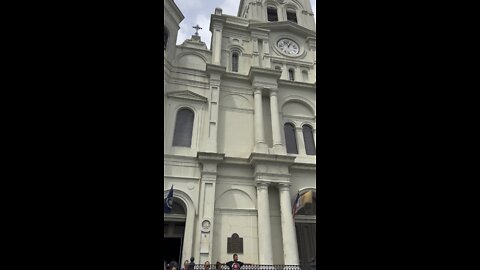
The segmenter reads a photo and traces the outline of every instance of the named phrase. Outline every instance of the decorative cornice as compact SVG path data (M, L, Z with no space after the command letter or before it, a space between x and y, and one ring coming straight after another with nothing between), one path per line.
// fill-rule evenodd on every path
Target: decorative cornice
M223 153L204 152L198 152L197 155L198 160L203 163L207 162L212 163L218 163L223 162L225 158L225 154Z
M207 63L206 66L206 71L212 73L217 73L224 74L226 71L226 67L224 66L216 65Z
M236 73L227 72L222 76L225 78L232 79L245 80L249 80L249 77L248 76Z
M314 83L310 83L294 81L286 80L282 79L278 81L279 88L282 87L292 87L305 88L314 90L316 89L316 85Z
M189 90L184 90L186 91L179 91L171 92L167 94L167 97L172 98L185 99L187 100L201 102L205 103L209 100L205 97L200 95L193 92Z
M233 209L220 208L216 208L214 211L215 214L230 214L248 216L256 216L257 214L257 209L241 209L237 208Z
M221 30L223 27L224 22L225 24L225 19L220 15L212 14L211 17L209 30L213 33L215 30L216 29L220 28Z
M165 0L164 3L166 9L170 11L171 12L166 12L176 18L173 19L179 22L177 23L179 23L184 20L184 16L176 4L173 0Z
M249 28L258 28L274 30L284 30L299 34L305 37L309 37L310 36L315 37L316 35L316 31L311 30L295 23L288 21L280 21L278 22L269 22L253 23L255 22L250 23Z
M261 76L263 78L267 77L272 79L277 80L279 79L282 73L282 71L281 70L277 70L270 68L264 68L251 66L250 68L248 76L251 82L253 82L257 76Z
M301 170L316 171L316 163L309 164L305 163L299 163L291 166L290 168L296 170Z
M289 174L283 174L265 173L255 173L254 176L255 182L261 182L280 183L289 183L291 178L291 175Z
M283 164L287 164L289 165L294 164L295 157L288 156L282 155L269 154L261 153L251 153L251 154L249 158L249 163L253 165L257 164L258 163L270 163Z
M245 165L250 165L249 159L247 158L229 157L225 157L225 164Z

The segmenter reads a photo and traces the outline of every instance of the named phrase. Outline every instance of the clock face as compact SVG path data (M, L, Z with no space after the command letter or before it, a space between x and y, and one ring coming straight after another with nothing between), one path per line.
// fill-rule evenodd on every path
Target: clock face
M280 39L277 44L278 47L283 53L291 55L297 55L299 52L299 48L298 44L293 41L289 39Z

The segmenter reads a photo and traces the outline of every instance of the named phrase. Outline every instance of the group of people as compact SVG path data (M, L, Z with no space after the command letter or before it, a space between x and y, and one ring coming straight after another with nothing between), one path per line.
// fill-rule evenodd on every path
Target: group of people
M190 270L194 270L195 262L194 264L194 259L192 256L190 259L190 263L187 259L184 263L184 267L183 267L180 269L178 268L178 264L177 262L173 260L168 263L164 262L164 270Z
M184 263L183 267L180 269L178 269L178 264L174 261L172 261L168 264L164 263L164 270L194 270L195 263L194 262L194 257L190 257L190 263L187 259ZM239 270L244 264L243 262L239 261L238 260L238 255L234 253L233 257L233 261L230 261L224 264L228 266L230 270ZM205 261L204 265L204 269L206 270L210 270L210 263L209 261ZM221 263L217 261L215 265L215 270L221 270Z

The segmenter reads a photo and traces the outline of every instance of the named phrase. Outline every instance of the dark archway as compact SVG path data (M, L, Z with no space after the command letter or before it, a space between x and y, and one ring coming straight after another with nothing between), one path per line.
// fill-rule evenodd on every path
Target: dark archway
M177 269L180 269L182 265L182 259L183 241L185 233L186 208L181 201L174 199L173 203L173 207L170 213L164 215L164 252L163 256L166 264L173 262L177 263Z
M299 254L299 260L301 269L305 270L316 269L316 191L313 190L313 198L312 203L307 203L295 216L295 224L297 237L297 241ZM311 190L305 190L299 194L302 194Z

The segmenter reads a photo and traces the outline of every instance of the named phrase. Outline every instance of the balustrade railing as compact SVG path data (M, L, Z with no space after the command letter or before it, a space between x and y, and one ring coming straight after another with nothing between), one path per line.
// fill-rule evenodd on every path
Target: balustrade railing
M242 266L240 270L302 270L299 265L253 265L255 264L248 265L246 264ZM199 264L195 265L194 270L205 270L204 265L202 264ZM221 266L221 270L229 270L230 268L226 265L222 264ZM210 265L210 270L216 270L215 268L215 264Z

